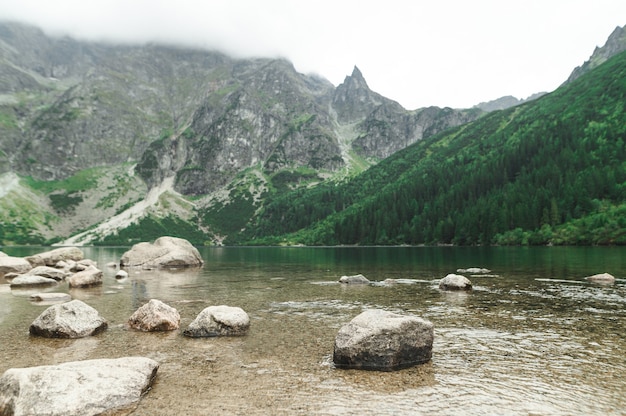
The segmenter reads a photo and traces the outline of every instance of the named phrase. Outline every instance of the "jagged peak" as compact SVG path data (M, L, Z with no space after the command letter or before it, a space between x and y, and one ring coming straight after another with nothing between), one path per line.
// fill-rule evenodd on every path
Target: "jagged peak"
M359 68L355 64L351 75L345 77L343 84L344 85L352 87L369 89L369 87Z

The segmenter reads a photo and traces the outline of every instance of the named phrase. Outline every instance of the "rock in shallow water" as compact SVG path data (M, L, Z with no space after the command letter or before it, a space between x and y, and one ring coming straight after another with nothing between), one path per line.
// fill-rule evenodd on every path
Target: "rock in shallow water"
M128 251L123 254L120 263L120 267L140 267L148 269L163 268L190 267L202 266L203 261L197 249L190 243L186 240L180 238L168 237L160 237L152 244L145 242L136 244Z
M342 276L339 280L340 283L347 284L370 284L370 281L366 277L361 274L357 274L357 275L346 276Z
M602 273L586 277L585 279L591 281L591 282L602 283L614 283L615 281L615 277L608 273Z
M132 328L144 331L168 331L178 329L180 322L180 315L176 309L156 299L151 299L148 303L139 308L129 319L129 324Z
M58 262L70 260L79 261L84 258L84 253L78 247L63 247L24 258L34 266L49 266L54 267Z
M367 310L356 317L349 323L340 329L336 337L333 356L333 361L336 367L370 370L390 371L428 362L431 358L434 335L433 323L415 316L401 315L381 310Z
M234 307L223 305L218 306L211 306L204 309L190 324L187 329L183 330L183 335L191 337L239 336L245 335L249 329L250 321L248 314L239 307Z
M48 308L34 320L29 329L30 334L33 335L51 338L79 338L97 334L105 330L108 325L107 321L92 307L79 300L74 300L66 303L54 305Z
M74 274L67 279L70 288L74 288L89 287L95 286L102 285L103 281L103 272L92 265L90 265L85 269Z
M128 408L137 403L150 386L156 375L159 365L156 361L142 357L125 357L116 359L102 359L72 362L55 365L25 368L15 368L7 370L0 378L0 415L36 415L61 416L110 414L114 411Z
M439 288L443 290L472 290L472 284L470 280L465 277L461 275L453 274L448 274L447 276L440 280L439 284Z

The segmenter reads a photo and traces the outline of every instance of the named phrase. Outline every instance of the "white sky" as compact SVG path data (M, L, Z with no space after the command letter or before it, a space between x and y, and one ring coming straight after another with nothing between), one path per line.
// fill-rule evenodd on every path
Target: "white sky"
M151 41L174 43L218 49L236 57L262 56L287 58L303 73L317 73L337 85L358 66L372 90L397 101L409 110L432 105L460 108L508 95L525 98L536 92L553 90L566 80L572 70L588 59L596 46L602 46L615 27L626 25L626 0L616 0L360 0L0 0L0 19L21 21L37 25L50 34L66 34L80 39L141 43Z

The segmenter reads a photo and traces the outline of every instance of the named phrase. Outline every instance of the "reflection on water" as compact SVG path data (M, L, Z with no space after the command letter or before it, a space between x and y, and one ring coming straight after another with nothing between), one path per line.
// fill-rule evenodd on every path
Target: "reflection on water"
M625 331L626 307L625 250L617 248L208 248L201 250L206 263L203 269L169 271L129 271L128 279L115 280L115 270L101 266L105 274L103 287L69 290L66 284L35 290L68 293L96 308L109 322L109 329L98 336L74 340L58 340L29 337L28 325L48 306L29 301L30 291L11 291L6 284L0 286L0 373L10 368L88 359L141 355L155 359L161 364L155 385L136 410L137 415L272 414L394 415L503 414L521 415L568 414L624 414L626 381ZM425 365L388 373L333 369L332 358L333 340L339 328L367 307L419 315L435 323L434 359ZM143 333L129 329L125 323L132 313L151 298L159 299L179 310L183 330L205 306L224 304L242 307L251 317L250 333L245 337L201 339L184 338L179 331L164 333ZM472 276L473 292L440 292L437 280L459 268L486 267L494 272L490 277ZM102 265L118 260L126 248L85 248L86 255ZM376 284L351 287L336 283L341 275L362 273ZM608 271L619 279L614 285L599 285L584 281L585 276ZM10 247L3 250L12 255L27 255L44 249Z

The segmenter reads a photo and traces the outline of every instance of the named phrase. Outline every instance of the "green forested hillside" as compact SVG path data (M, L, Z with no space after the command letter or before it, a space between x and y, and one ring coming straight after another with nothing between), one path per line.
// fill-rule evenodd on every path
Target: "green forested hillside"
M311 189L302 189L280 196L268 203L249 230L227 243L381 244L626 244L626 53L621 53L573 82L535 101L507 110L491 113L474 122L422 141L392 156L349 182L341 184L326 183Z

